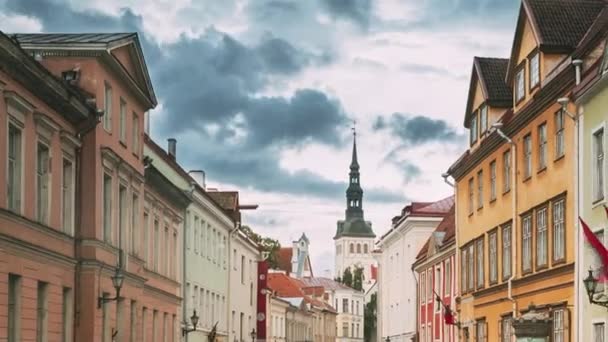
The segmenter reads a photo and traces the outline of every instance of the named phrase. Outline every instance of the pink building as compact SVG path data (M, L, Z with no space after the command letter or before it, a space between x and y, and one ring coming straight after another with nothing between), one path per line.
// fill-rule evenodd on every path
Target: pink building
M157 105L137 34L26 34L9 37L0 34L0 217L0 307L8 307L8 311L0 310L0 340L17 341L81 341L178 341L180 333L181 277L178 266L183 210L187 204L182 192L175 188L153 167L147 168L143 154L144 120L147 111ZM117 295L111 279L119 269L124 278L119 300L110 300Z
M456 275L455 260L455 226L454 205L449 212L440 223L419 252L412 267L415 271L418 279L417 300L419 309L417 311L417 331L418 341L424 342L433 341L451 342L456 341L458 334L457 327L450 324L445 324L444 314L446 309L442 304L447 305L455 312ZM438 295L442 303L436 300Z

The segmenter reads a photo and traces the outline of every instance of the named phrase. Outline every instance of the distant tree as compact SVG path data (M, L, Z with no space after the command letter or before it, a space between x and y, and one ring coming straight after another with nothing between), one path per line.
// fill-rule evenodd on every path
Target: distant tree
M351 272L350 267L347 267L344 271L342 279L342 283L347 286L352 287L353 287L353 276Z
M263 237L252 230L249 226L243 225L240 229L246 236L257 244L262 252L268 253L268 258L269 264L271 268L278 268L278 253L281 247L281 246L278 240L267 237Z
M364 339L366 342L375 340L373 337L376 330L377 316L376 307L377 309L377 294L373 293L370 298L370 301L365 305L364 310Z
M354 271L353 278L352 286L355 290L362 291L363 289L363 268L361 267L356 267Z

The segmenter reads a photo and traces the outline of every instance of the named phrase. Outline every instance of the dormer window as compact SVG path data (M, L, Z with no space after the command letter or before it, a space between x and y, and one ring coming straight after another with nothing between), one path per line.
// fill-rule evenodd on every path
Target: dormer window
M516 102L520 101L524 98L525 94L525 90L524 73L525 68L521 67L517 72L515 76L515 96Z
M477 121L477 117L478 116L474 115L471 120L470 129L470 144L472 145L477 141L478 131Z
M487 131L488 125L488 109L486 105L482 105L479 110L480 130L480 131L482 135Z
M539 59L539 54L540 53L536 52L529 58L529 67L530 65L529 72L529 81L530 87L531 89L538 85L539 83L540 78Z

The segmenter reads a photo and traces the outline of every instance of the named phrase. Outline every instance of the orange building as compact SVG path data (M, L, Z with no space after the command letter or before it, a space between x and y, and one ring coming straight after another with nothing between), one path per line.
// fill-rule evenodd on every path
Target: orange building
M606 6L604 2L564 0L556 1L524 0L520 9L510 59L474 58L464 125L470 131L470 147L447 171L456 181L456 221L459 276L458 317L461 341L511 341L515 336L528 336L522 324L537 319L534 331L536 337L551 337L551 341L574 341L573 332L574 279L576 210L575 179L577 148L575 137L575 122L569 115L575 111L574 105L557 99L569 96L579 74L597 62L603 47L598 26ZM568 113L562 110L562 104L566 106Z

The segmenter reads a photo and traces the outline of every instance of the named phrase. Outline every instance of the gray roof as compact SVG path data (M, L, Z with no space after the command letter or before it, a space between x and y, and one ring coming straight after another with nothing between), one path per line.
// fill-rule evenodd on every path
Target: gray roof
M506 84L505 79L509 61L507 58L499 58L475 57L479 66L481 75L479 77L483 79L488 93L488 100L493 101L503 101L509 103L512 101L512 95L511 88Z
M11 34L10 36L15 39L21 44L73 44L84 43L89 44L93 43L106 44L127 38L130 38L136 35L135 33L53 33L47 34L41 33L43 34Z

